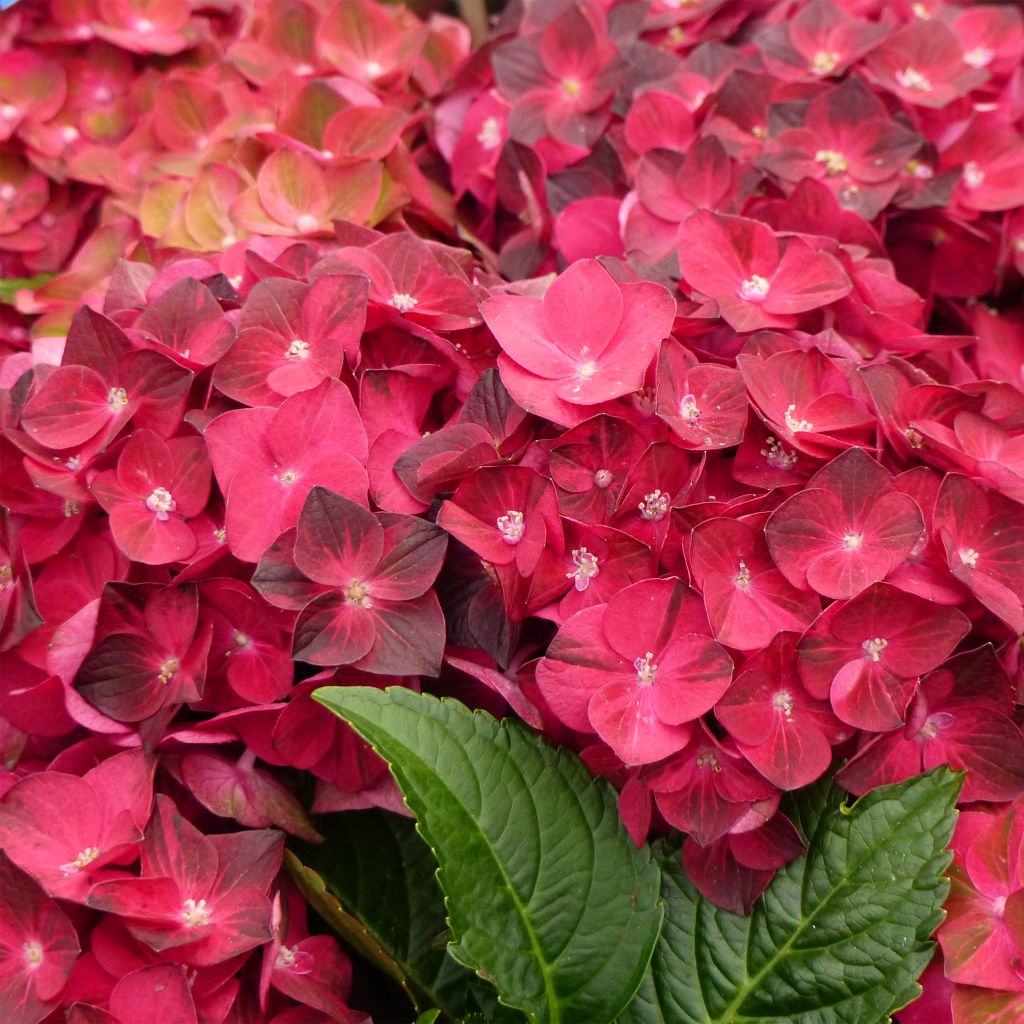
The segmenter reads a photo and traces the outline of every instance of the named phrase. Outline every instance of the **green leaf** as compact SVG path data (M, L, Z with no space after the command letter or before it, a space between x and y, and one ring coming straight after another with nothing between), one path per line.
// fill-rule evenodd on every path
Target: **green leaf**
M453 936L450 952L458 960L493 982L503 1002L524 1011L530 1020L550 1024L614 1020L632 998L642 980L660 929L662 913L658 900L659 873L648 850L634 847L619 819L615 794L607 783L593 779L573 753L552 748L515 721L496 722L490 715L403 688L331 687L316 691L315 697L350 723L388 762L423 835L436 856Z
M848 807L840 790L819 785L798 796L789 812L809 843L807 853L780 871L747 919L722 910L705 900L684 876L676 843L659 843L666 921L647 978L619 1024L876 1024L921 994L917 980L932 956L934 944L928 939L943 918L942 905L950 887L943 874L952 856L946 850L956 818L955 804L962 780L960 774L941 768L897 785L880 787Z
M446 947L450 934L445 917L444 900L435 876L436 862L410 819L376 809L323 816L317 822L325 842L313 845L292 840L293 853L285 865L309 901L348 944L401 986L418 1014L435 1007L454 1020L471 1011L500 1012L492 989L447 954Z

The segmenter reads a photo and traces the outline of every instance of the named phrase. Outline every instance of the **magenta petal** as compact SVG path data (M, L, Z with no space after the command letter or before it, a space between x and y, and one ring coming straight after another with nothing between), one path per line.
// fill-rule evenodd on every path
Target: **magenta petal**
M332 591L314 599L300 613L295 630L293 658L319 665L342 665L351 664L366 656L373 646L376 633L373 616L370 609L348 600L340 593Z

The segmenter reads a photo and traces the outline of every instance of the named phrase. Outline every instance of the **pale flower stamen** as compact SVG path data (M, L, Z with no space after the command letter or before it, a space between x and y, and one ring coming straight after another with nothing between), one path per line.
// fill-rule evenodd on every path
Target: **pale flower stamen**
M415 308L418 303L417 299L409 293L394 292L389 300L389 304L394 308L403 313L408 312Z
M969 547L959 549L958 554L962 565L965 565L972 569L977 567L980 554L976 549Z
M895 74L895 78L898 84L903 88L914 91L927 92L931 91L932 85L927 76L920 72L912 66L909 66Z
M828 176L835 176L844 173L848 170L848 162L843 154L835 150L822 149L817 151L814 158L816 162L823 165Z
M128 403L128 396L125 388L121 387L111 387L108 392L107 399L108 405L112 411L116 413L121 411Z
M44 952L42 944L37 940L32 940L24 943L22 948L24 961L27 967L33 970L38 969L42 964L44 957Z
M770 282L764 277L754 273L751 277L742 281L738 292L741 298L747 301L758 302L763 301L768 295L770 288Z
M513 545L518 544L523 538L525 531L525 519L523 511L513 510L508 510L506 514L496 519L496 524L504 542Z
M701 413L694 395L690 394L685 394L680 402L680 415L683 420L691 424L696 424L700 421Z
M309 358L310 354L310 344L306 341L299 339L294 339L286 350L285 357L290 360L305 360Z
M814 429L813 423L797 416L795 404L790 404L786 410L784 416L786 425L791 432L808 432Z
M888 646L888 640L878 637L863 641L862 648L867 659L876 663L880 661L882 651Z
M72 860L60 866L60 870L66 875L74 874L86 867L98 858L100 852L97 847L88 847L83 850Z
M586 547L581 547L572 551L572 560L575 568L565 574L567 578L573 580L575 588L579 593L587 590L592 579L599 575L599 566L597 557L588 551Z
M654 653L648 650L643 657L639 657L634 660L634 667L637 673L637 679L639 684L646 686L651 685L655 682L658 665L653 662Z
M166 488L158 487L148 496L145 502L146 508L155 514L158 521L168 521L170 513L176 511L176 503L172 495Z
M207 907L207 902L204 898L197 900L190 898L185 900L180 915L180 919L185 926L189 928L203 927L209 924L212 914L212 909Z
M638 505L640 512L641 519L645 521L659 521L667 514L670 503L670 495L661 491L660 489L656 489L645 496L642 502Z
M814 55L810 64L810 70L815 74L822 76L830 75L834 72L840 61L840 53L833 51L818 50Z
M372 602L369 596L369 590L367 585L360 581L353 579L345 590L344 595L346 602L362 608L372 608Z

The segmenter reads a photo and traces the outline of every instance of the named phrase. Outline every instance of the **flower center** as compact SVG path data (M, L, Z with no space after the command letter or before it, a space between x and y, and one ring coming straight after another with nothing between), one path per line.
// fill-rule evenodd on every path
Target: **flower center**
M832 74L835 70L840 60L840 53L833 51L818 50L814 55L810 64L810 70L815 74L823 76Z
M146 34L151 33L154 29L154 24L151 20L144 18L139 18L135 20L135 29L141 34Z
M670 500L669 494L657 489L645 495L642 502L638 505L641 519L645 521L660 521L668 512Z
M748 588L751 582L752 576L751 572L744 560L740 560L738 564L738 570L733 582L737 586L744 589Z
M185 926L189 928L203 927L209 924L213 911L207 907L207 902L204 898L197 900L190 898L185 900L180 915L180 919Z
M148 509L156 514L157 521L165 521L169 520L169 513L176 510L176 503L171 494L166 488L158 487L147 497L145 504Z
M590 378L596 374L598 370L598 364L592 360L581 365L578 369L578 375L580 378L585 380Z
M163 662L159 669L158 678L160 682L166 685L177 673L180 668L180 662L178 658L174 657L170 657Z
M375 79L381 76L384 70L383 64L375 60L370 60L365 63L364 68L367 77L371 79Z
M390 299L389 303L391 306L404 313L412 310L418 304L418 300L409 293L394 292Z
M292 360L305 360L309 358L310 354L310 346L308 342L300 339L295 339L290 344L285 354L286 358Z
M791 432L807 432L813 430L813 423L797 417L795 404L790 404L787 409L784 416L786 424Z
M294 471L288 470L281 473L278 479L284 486L292 486L297 481L298 477Z
M787 718L791 718L794 708L794 702L790 693L785 690L780 690L773 695L772 702L774 708Z
M572 551L572 560L575 568L566 574L567 578L573 580L575 589L580 592L586 591L590 584L591 580L599 574L599 566L597 557L588 551L586 547L581 547Z
M994 56L994 51L984 46L979 46L964 54L964 62L970 66L976 68L983 68L988 66L991 62Z
M696 766L701 769L708 768L715 773L721 772L721 766L715 753L709 749L704 749L698 755L696 761Z
M964 165L962 179L965 187L969 190L974 190L980 187L983 183L985 179L985 173L974 161L969 161Z
M88 847L77 854L76 858L60 866L60 870L66 875L73 874L86 867L98 858L100 852L97 847Z
M968 547L959 549L958 554L962 564L972 568L976 568L980 554L976 549Z
M931 83L927 76L920 72L912 66L909 66L895 74L895 79L900 86L906 89L914 91L927 92L931 91L932 87Z
M879 637L875 637L864 641L862 644L862 649L866 658L875 663L879 662L881 657L881 653L888 644L888 640Z
M859 533L851 533L844 536L843 541L844 546L846 549L851 551L860 549L863 541L863 535Z
M236 647L241 648L245 648L251 643L251 639L248 635L241 631L236 631L233 638L233 641Z
M653 662L654 653L649 651L642 657L639 657L634 660L634 667L637 673L637 680L640 685L649 686L655 682L658 665Z
M780 471L787 471L792 469L799 459L795 452L788 452L777 440L774 436L768 436L765 440L766 447L760 449L760 453L765 459L769 466Z
M26 966L30 969L38 969L44 960L44 952L42 944L37 940L28 941L23 944L23 956Z
M295 967L297 960L296 955L298 951L297 946L288 947L282 945L279 949L275 961L275 968L280 969L290 969Z
M824 165L826 172L829 176L835 176L844 173L848 170L848 163L844 155L835 150L822 149L817 151L814 158L816 162Z
M223 527L219 527L213 530L214 539L219 543L222 544L226 541L226 529Z
M563 94L569 98L574 98L579 95L582 87L579 79L574 77L563 78L560 84Z
M498 119L494 117L488 117L482 124L481 128L476 137L477 140L485 150L492 150L496 148L501 144L502 136L499 124Z
M496 525L502 536L503 541L511 545L518 544L523 537L525 530L524 513L517 510L508 510L506 514L496 519Z
M125 388L121 387L113 387L108 390L107 401L109 406L114 413L120 412L128 403L128 396Z
M0 188L0 201L7 203L11 203L15 198L17 194L17 190L14 185L5 182Z
M7 103L0 106L0 115L4 120L11 121L15 120L19 115L20 111L19 108L12 104Z
M353 579L344 592L346 602L364 608L370 608L373 606L369 594L369 589L367 585L357 580Z
M934 177L934 171L930 165L916 159L910 159L905 166L905 171L920 180L928 180Z
M701 413L694 395L690 394L685 394L680 402L680 415L683 420L691 424L696 424L700 421Z
M743 280L740 287L739 292L740 297L746 301L757 302L762 301L767 297L770 287L769 281L761 275L753 274L750 278Z
M1002 919L1004 915L1007 898L1004 896L993 898L991 906L993 915L998 919Z
M316 217L311 214L306 213L299 216L295 222L295 227L298 232L303 233L307 233L315 231L318 226L318 221Z
M79 514L81 510L81 503L72 499L66 499L63 506L63 513L66 518L71 518Z
M613 474L608 469L598 469L594 475L594 485L602 490L608 488L611 484L613 480Z
M83 467L83 461L81 455L74 455L65 461L64 464L65 468L72 472L78 473Z

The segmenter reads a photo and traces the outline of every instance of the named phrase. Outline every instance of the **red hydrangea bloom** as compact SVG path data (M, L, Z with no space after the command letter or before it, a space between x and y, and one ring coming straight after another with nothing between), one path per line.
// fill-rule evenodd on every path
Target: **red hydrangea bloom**
M585 7L570 6L551 20L539 35L525 36L507 43L497 49L493 58L493 68L499 91L514 104L509 117L511 137L530 146L546 136L574 147L591 147L609 120L611 96L624 70L624 64L613 42L608 38L599 8L589 5Z
M13 1024L36 1024L55 1009L80 950L79 940L74 927L55 899L49 899L32 878L14 865L4 852L0 849L0 1008L4 1021Z
M124 332L114 322L84 306L72 322L60 367L45 375L23 411L22 426L33 439L49 448L64 449L83 444L98 436L107 443L131 420L137 428L148 428L167 438L181 421L192 377L191 373L153 351L133 349Z
M737 444L742 440L747 420L748 402L742 378L734 368L698 362L684 347L670 340L663 343L658 360L656 411L659 417L666 421L685 447L700 450L727 448Z
M292 657L318 665L347 665L378 674L397 675L438 674L445 636L444 619L432 585L442 564L448 539L438 527L414 516L373 512L320 486L311 491L302 507L294 537L290 566L286 558L261 563L256 584L265 597L280 606L301 609L296 623Z
M874 584L848 602L835 602L822 613L802 639L797 650L800 674L809 693L817 699L829 699L838 718L854 727L879 732L897 728L904 723L907 706L916 691L920 676L938 667L970 629L969 619L955 608L939 607L924 599L899 591L884 583Z
M736 742L737 748L764 777L784 791L810 784L828 769L832 758L832 746L848 732L834 717L827 701L817 700L809 695L799 677L795 652L798 634L784 633L777 636L770 645L750 658L715 708L716 717Z
M888 25L874 23L854 17L846 9L827 0L811 0L783 22L767 26L758 33L755 40L767 70L781 79L796 81L815 81L844 73L848 67L876 47L892 30Z
M876 786L898 782L944 763L967 772L961 798L968 803L979 800L1008 801L1024 793L1024 735L1013 719L1014 701L1010 681L989 647L954 657L941 668L925 676L908 709L906 728L875 736L865 736L856 755L838 773L840 784L859 795Z
M688 563L696 586L702 592L709 619L716 638L726 645L741 650L756 650L766 647L777 634L784 631L802 632L812 623L820 610L820 602L816 594L799 590L786 580L770 558L762 531L749 523L727 518L711 518L693 529L689 549Z
M1020 572L1024 559L1024 522L1019 504L964 477L951 474L944 479L936 502L934 526L944 547L950 572L973 593L976 598L1018 634L1024 633L1024 575Z
M824 307L850 293L851 283L839 262L829 253L815 250L809 243L798 237L780 239L767 225L749 218L698 211L685 220L679 230L679 266L689 287L716 301L720 315L737 331L751 331L767 327L795 327L799 314Z
M718 741L702 721L696 728L688 745L664 764L651 770L645 781L655 793L658 809L669 823L692 836L697 843L706 845L726 834L758 803L770 800L773 812L777 803L777 789L749 765L730 738Z
M626 764L648 764L683 749L691 737L692 721L711 708L728 688L733 664L725 650L711 638L699 599L678 579L645 580L618 592L608 603L580 611L564 623L537 668L537 682L543 697L557 717L573 730L599 735Z
M226 395L249 405L279 405L282 399L317 386L325 378L340 378L346 353L354 363L365 322L367 287L366 280L354 275L324 275L311 284L272 277L256 284L238 315L238 339L218 362L214 372L214 385Z
M154 762L137 749L114 755L80 777L62 772L39 772L23 778L6 793L0 805L0 842L9 857L56 897L83 903L91 886L111 873L102 869L112 863L122 863L134 856L150 813Z
M865 70L875 82L906 103L932 108L942 108L987 81L989 73L981 67L974 67L964 59L964 50L955 32L941 21L915 19L896 31L868 55L864 63Z
M159 796L142 845L141 875L99 882L89 893L89 905L121 916L134 936L175 961L199 967L219 963L271 939L271 905L267 891L281 864L284 834L267 830L255 830L207 837L179 814L170 798Z
M1024 978L1019 969L1024 953L1024 859L1021 854L1024 831L1024 797L991 812L975 811L961 812L952 843L956 858L950 872L952 886L946 906L947 918L937 934L943 952L947 976L959 984L1024 993Z
M187 522L205 508L210 492L211 469L203 439L197 436L173 438L165 441L152 430L135 430L120 453L116 469L99 474L92 482L93 493L109 514L112 533L122 551L131 559L147 564L158 565L185 560L197 549L197 538Z
M670 332L676 304L665 288L652 282L620 283L594 259L577 261L551 284L542 299L512 294L492 296L481 305L482 316L503 349L498 361L503 380L513 398L524 408L567 426L580 422L588 416L587 408L641 389L646 371L662 339Z
M314 389L297 393L284 401L276 410L261 407L224 413L209 424L205 433L216 478L227 500L226 543L237 557L254 563L281 532L295 524L306 497L314 486L324 486L365 504L368 485L365 463L369 454L366 435L350 392L339 381L325 380Z
M896 488L892 476L862 449L852 448L835 458L812 477L804 489L785 501L769 518L765 530L772 556L785 577L797 587L809 588L828 598L854 597L872 583L882 581L908 557L923 534L924 522L916 501Z

